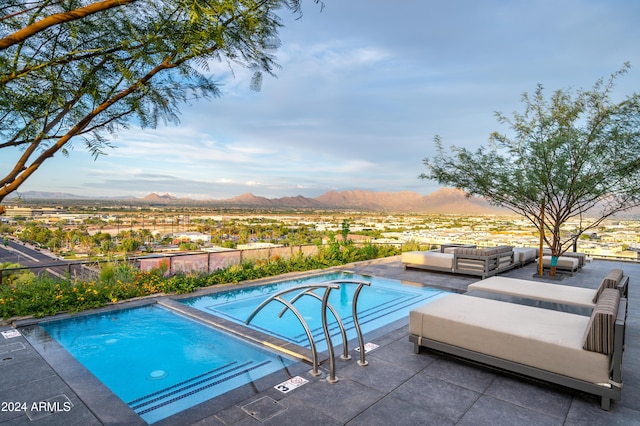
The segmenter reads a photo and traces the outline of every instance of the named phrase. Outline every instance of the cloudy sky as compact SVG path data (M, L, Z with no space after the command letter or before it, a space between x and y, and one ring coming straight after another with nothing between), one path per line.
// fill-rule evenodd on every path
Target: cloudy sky
M640 89L640 3L636 0L532 0L528 1L476 0L440 1L326 0L323 11L311 1L305 2L303 19L285 18L286 26L281 32L282 47L278 52L278 79L265 77L260 93L249 90L249 73L236 69L235 76L219 67L223 97L182 107L181 124L142 130L134 128L122 132L112 141L117 147L95 162L78 141L69 157L55 156L19 191L54 191L84 195L141 197L154 192L182 197L225 199L248 192L264 197L317 196L329 190L415 191L424 195L439 189L436 183L416 178L424 169L422 159L434 153L433 137L440 134L445 144L475 148L486 144L491 131L509 131L497 122L493 113L522 111L521 93L534 91L538 82L548 90L591 88L598 78L607 77L629 61L633 68L617 82L615 94L618 100Z

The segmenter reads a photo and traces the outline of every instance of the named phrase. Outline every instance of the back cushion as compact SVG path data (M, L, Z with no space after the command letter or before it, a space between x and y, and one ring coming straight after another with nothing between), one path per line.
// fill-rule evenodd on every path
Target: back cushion
M583 344L583 349L606 354L612 354L614 346L614 330L620 296L619 291L614 289L605 288L602 292L592 313L591 317L584 335Z
M494 248L496 249L498 253L509 253L513 251L513 247L511 246L498 246Z
M597 303L598 300L604 289L608 288L607 282L604 278L603 280L599 286L592 300L594 302L592 303Z
M622 279L623 275L623 271L620 269L614 269L609 272L609 273L604 279L603 281L606 282L606 288L617 288L618 285Z
M611 288L616 289L618 285L621 281L623 276L623 271L620 269L612 269L609 273L603 280L600 285L593 299L593 303L597 303L598 299L602 292L606 288Z
M469 255L478 256L485 255L487 249L467 248L455 248L455 253L463 255Z
M479 248L456 248L455 251L458 254L464 255L485 256L489 256L496 255L502 253L511 253L514 247L508 246L498 246L498 247L478 249Z

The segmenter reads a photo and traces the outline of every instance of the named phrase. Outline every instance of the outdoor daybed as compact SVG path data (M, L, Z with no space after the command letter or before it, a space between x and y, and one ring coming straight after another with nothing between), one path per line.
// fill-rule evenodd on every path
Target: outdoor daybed
M590 317L460 294L449 294L410 311L409 337L417 354L422 347L464 358L506 371L561 385L600 396L602 409L609 410L611 400L620 400L622 383L622 357L626 315L626 299L621 299L618 291L605 288Z
M513 248L509 246L501 246L497 247L480 249L466 247L448 248L444 254L438 251L418 251L406 252L402 254L402 262L405 268L417 268L429 270L447 272L470 275L477 275L485 278L513 268L520 265L514 261L514 255Z
M572 275L577 272L580 268L580 261L578 258L567 256L561 256L557 258L556 265L556 270L559 271L568 272ZM551 267L552 255L545 255L542 257L543 261L543 265L545 269L549 269Z
M470 284L467 288L468 292L480 291L496 293L536 300L593 308L599 296L605 288L617 288L624 299L628 296L628 287L629 277L624 275L622 269L613 269L602 281L598 289L593 289L564 285L544 283L537 281L503 277L493 277Z
M561 257L569 257L574 258L578 260L578 268L582 268L585 264L587 260L586 254L585 253L573 252L568 251L564 253L563 253ZM543 256L551 256L551 250L547 248L543 249ZM536 248L536 257L539 257L539 250L540 249Z

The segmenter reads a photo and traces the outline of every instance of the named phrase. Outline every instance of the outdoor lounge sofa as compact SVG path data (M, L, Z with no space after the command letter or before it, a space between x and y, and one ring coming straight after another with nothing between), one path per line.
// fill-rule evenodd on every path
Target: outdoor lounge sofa
M449 294L410 311L409 340L414 343L414 349L417 354L422 347L463 358L505 371L557 384L600 396L602 409L609 410L611 400L620 400L622 384L622 355L623 351L627 300L620 297L620 293L612 289L604 289L590 317L460 294Z
M618 290L622 298L627 298L629 277L620 269L613 269L603 279L598 289L593 289L564 285L544 283L537 281L503 277L493 277L470 284L467 288L468 292L479 291L496 293L536 300L594 308L599 296L605 288L613 288Z
M465 247L450 248L444 253L437 251L418 251L406 252L402 254L402 262L405 268L417 268L436 271L470 275L477 275L485 278L513 268L520 265L514 261L514 255L513 248L509 246L498 246L500 247L486 248L482 249Z

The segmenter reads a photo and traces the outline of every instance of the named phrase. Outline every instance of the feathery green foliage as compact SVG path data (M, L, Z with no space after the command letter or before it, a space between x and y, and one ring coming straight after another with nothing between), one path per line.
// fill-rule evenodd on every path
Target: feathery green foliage
M163 267L143 272L125 262L103 265L98 278L94 280L76 279L54 279L47 275L37 276L30 273L19 274L19 279L15 276L8 276L0 287L0 318L31 315L38 316L52 315L61 312L76 312L103 306L107 304L134 298L159 294L182 294L192 292L201 287L230 283L235 283L292 272L320 269L352 262L374 259L398 254L399 250L391 246L380 246L368 245L358 248L352 244L344 245L335 242L328 247L322 247L317 256L307 256L300 254L287 259L276 257L266 260L256 260L230 266L211 273L179 273L166 277L167 268Z
M511 119L497 112L498 121L511 127L512 135L495 132L491 135L489 148L482 147L474 152L458 147L444 147L440 138L435 138L438 154L423 161L429 171L419 178L435 180L441 184L464 190L469 195L482 196L495 205L505 207L528 218L543 235L554 256L562 255L585 231L596 227L604 220L619 212L640 205L640 95L634 93L621 102L611 101L615 80L627 71L630 65L626 65L607 80L599 79L591 90L568 91L558 90L547 99L540 84L532 95L525 93L522 99L525 105L524 113L514 113ZM579 228L566 230L563 225L570 219L579 218Z
M264 73L273 74L277 66L273 54L279 45L278 29L283 25L278 13L289 12L301 15L301 0L59 0L4 0L0 8L0 150L21 153L15 165L0 172L0 201L14 191L46 161L58 153L68 154L73 138L81 137L87 150L96 158L112 145L106 136L132 124L154 127L160 123L178 123L179 105L198 99L218 97L221 91L208 65L216 62L250 69L254 73L250 87L258 90Z

